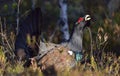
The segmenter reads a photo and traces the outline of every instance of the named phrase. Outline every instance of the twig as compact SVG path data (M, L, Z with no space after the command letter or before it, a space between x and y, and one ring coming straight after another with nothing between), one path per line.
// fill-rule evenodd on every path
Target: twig
M52 48L48 50L47 50L40 55L38 55L32 58L36 58L34 59L39 60L42 58L49 52L54 51L52 50L59 47L57 46L53 48Z
M92 36L91 30L88 26L87 28L89 32L90 38L91 44L90 42L91 46L91 57L93 54L93 47Z
M53 42L52 41L58 29L58 25L56 25L55 29L52 34L49 38L49 42Z
M1 31L0 30L1 33L1 37L3 33L3 28L2 30L3 26L2 28L1 16L0 19ZM2 45L5 45L4 38L2 36Z
M17 23L16 34L18 34L19 28L19 23L20 17L19 19L20 11L20 6L21 0L18 1L17 12L17 21L16 19Z
M12 53L13 49L10 45L10 44L7 39L7 37L4 30L3 29L2 25L1 18L0 19L1 31L0 30L2 38L2 42L3 46L7 45L4 43L6 42L11 52L9 52L13 57L14 55L13 51ZM5 49L8 49L6 48L4 48L4 51L5 53ZM4 24L5 24L5 23L4 22Z

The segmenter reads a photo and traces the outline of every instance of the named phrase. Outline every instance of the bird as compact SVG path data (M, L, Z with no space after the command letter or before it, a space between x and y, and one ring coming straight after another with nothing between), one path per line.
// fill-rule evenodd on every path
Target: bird
M83 32L85 28L90 26L90 22L91 18L90 15L86 15L83 17L79 17L78 21L75 23L73 32L70 39L68 40L70 41L61 44L49 43L47 43L40 41L40 46L39 47L40 51L38 52L41 54L38 54L43 56L39 56L35 58L39 59L45 55L43 54L45 54L51 50L57 47L64 46L65 48L69 48L68 52L70 55L75 54L75 57L76 61L80 61L81 60L83 55L82 56L82 52L81 54L83 47L82 49L83 39Z
M90 22L91 18L90 15L85 15L84 17L80 17L78 20L75 24L76 24L71 38L69 42L68 43L67 48L68 46L70 50L75 53L75 57L76 61L78 61L82 59L82 52L81 54L83 47L82 49L83 45L82 47L83 43L83 32L85 28L85 27L89 27L90 26ZM70 52L70 51L69 50L69 52Z
M43 72L46 71L50 71L55 69L57 71L63 71L67 69L68 68L72 69L74 66L75 68L76 62L80 62L83 56L83 54L81 53L83 49L82 47L84 46L82 46L83 42L83 33L85 28L90 26L90 22L91 18L90 15L85 15L84 17L80 17L76 23L75 22L73 33L72 33L70 38L68 42L60 43L62 44L57 44L49 42L46 42L40 41L39 52L40 53L36 56L32 58L31 59L31 63L33 63L35 60L37 63L37 64ZM34 64L30 64L33 65L34 65Z

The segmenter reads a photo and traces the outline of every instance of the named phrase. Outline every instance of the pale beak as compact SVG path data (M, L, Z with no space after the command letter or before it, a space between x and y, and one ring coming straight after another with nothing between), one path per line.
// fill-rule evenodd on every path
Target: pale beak
M85 21L87 21L91 19L90 15L86 15L85 17Z

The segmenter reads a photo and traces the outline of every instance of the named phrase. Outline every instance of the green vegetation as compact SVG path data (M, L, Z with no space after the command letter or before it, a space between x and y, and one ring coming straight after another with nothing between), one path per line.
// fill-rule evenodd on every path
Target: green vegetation
M92 45L91 42L90 37L88 32L86 29L84 33L85 34L84 39L84 48L83 52L85 56L83 60L86 62L84 64L78 63L76 67L73 69L68 71L68 70L62 73L57 72L57 76L120 76L120 11L115 12L111 19L110 17L109 19L108 11L105 5L103 7L102 0L99 3L98 0L92 1L84 0L84 2L83 3L79 3L83 0L79 0L73 1L75 0L72 0L68 1L68 14L70 29L70 33L71 31L71 30L75 21L76 21L78 17L82 15L81 13L90 13L93 18L92 22L90 27L92 32ZM15 59L14 58L14 44L15 36L16 36L13 31L13 28L15 24L6 23L7 29L6 27L3 31L1 27L2 25L0 20L0 76L42 76L44 75L41 71L39 67L34 67L34 65L33 65L28 68L24 68L23 66L24 62L20 62ZM44 12L43 13L45 23L44 24L48 27L46 32L43 28L44 32L45 31L44 35L47 39L49 37L48 33L49 34L51 30L53 33L53 27L55 28L56 23L58 19L59 11L59 10L55 2L57 1L55 0L52 1L49 1L45 3L44 4L40 3L40 6L42 6ZM20 10L22 15L27 11L30 9L30 2L26 0L27 1L22 2L21 8ZM8 13L8 11L10 12L8 4L4 4L3 6L0 6L0 14L4 13ZM58 41L59 43L60 36L60 32L59 34L58 30L53 41L57 43ZM10 18L14 16L5 16L6 20L9 21L14 20L15 22L15 18L12 19ZM17 3L12 3L14 4L11 4L12 9L11 10L15 9L17 7ZM83 11L81 6L83 5L85 10ZM91 61L87 61L88 58ZM44 9L43 7L44 5Z
M115 36L116 38L118 34L119 34L117 30L118 29L120 28L118 25L114 25L114 29L112 25L110 28L110 26L108 27L107 23L108 22L104 23L107 26L105 27L103 25L103 29L102 27L98 28L98 32L94 35L93 36L93 53L97 52L98 53L103 53L99 56L98 54L98 56L94 54L90 54L89 50L84 50L84 54L85 54L84 60L90 59L91 61L92 62L87 62L87 61L83 64L79 63L73 71L73 69L68 71L68 70L62 73L57 73L58 76L73 76L71 75L80 76L88 76L88 75L92 76L96 75L94 76L119 76L120 74L120 56L117 57L113 52L110 52L106 49L111 46L113 49L112 45L116 45L118 43L120 42L117 42L117 39L114 40ZM2 46L1 45L0 52L0 74L3 75L7 75L5 76L10 75L8 76L12 75L16 75L15 76L19 75L32 76L36 75L37 76L42 76L43 74L40 69L39 67L35 67L33 64L31 67L27 68L23 68L23 66L24 62L18 62L14 59L11 60L14 61L14 66L13 63L10 61L5 60L7 59L3 51L5 51L2 49L6 47ZM113 30L113 34L111 35L109 31L110 30ZM111 42L112 41L116 41L116 44L115 43L110 44ZM114 31L116 31L115 34L114 36ZM107 28L108 30L104 29L106 28L107 27ZM90 46L88 43L87 46ZM87 32L89 31L84 31ZM97 39L94 39L95 38Z

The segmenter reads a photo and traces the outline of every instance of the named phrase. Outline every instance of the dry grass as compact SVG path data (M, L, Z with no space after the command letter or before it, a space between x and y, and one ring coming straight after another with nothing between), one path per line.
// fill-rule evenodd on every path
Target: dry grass
M61 72L54 71L54 75L57 76L120 76L120 55L116 56L114 53L107 51L107 53L105 52L106 50L106 48L113 47L107 44L112 43L113 46L119 44L120 42L118 38L120 37L120 26L117 24L116 24L113 26L109 24L109 20L105 20L104 24L103 26L98 28L96 33L93 38L92 47L94 49L90 50L92 51L92 54L88 53L90 52L85 52L88 50L84 50L84 54L85 56L83 60L84 60L84 63L78 63L76 67L72 69L68 70L65 70L65 71L61 73ZM36 66L36 63L32 63L35 64L28 68L24 68L23 66L24 62L19 62L14 59L15 56L13 52L14 50L14 40L15 35L12 33L8 35L5 31L1 29L0 34L1 40L2 45L0 45L0 75L3 76L41 76L46 75L46 74L40 70L40 68ZM49 76L49 74L47 75L48 76ZM0 26L2 26L1 24ZM110 32L111 31L113 32Z

